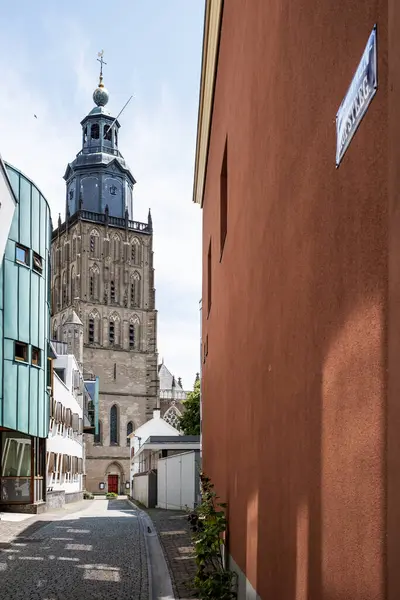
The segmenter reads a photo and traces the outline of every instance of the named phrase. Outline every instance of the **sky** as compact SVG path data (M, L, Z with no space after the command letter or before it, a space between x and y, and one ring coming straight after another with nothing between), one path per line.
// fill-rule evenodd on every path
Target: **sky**
M182 377L184 389L192 389L196 372L200 370L200 326L199 303L201 295L201 211L192 201L192 196L204 11L204 0L111 0L55 2L51 0L20 0L2 5L2 34L0 38L0 152L4 160L16 166L35 182L51 206L53 226L57 226L58 214L65 218L65 169L81 148L81 121L93 106L92 94L98 83L99 67L97 53L104 49L104 83L110 94L108 108L115 117L132 94L133 98L119 119L120 123L119 147L137 182L134 189L134 220L146 221L149 207L152 212L154 232L154 256L159 357L176 377Z

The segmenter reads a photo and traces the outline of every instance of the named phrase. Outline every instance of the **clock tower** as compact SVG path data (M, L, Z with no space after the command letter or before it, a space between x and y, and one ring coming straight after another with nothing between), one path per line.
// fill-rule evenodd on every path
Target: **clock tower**
M99 484L105 482L114 488L118 480L118 492L123 493L130 473L129 441L126 436L151 417L157 404L158 388L156 339L157 335L157 315L155 307L153 256L153 229L150 211L145 224L134 220L133 191L135 180L119 149L119 136L120 124L106 108L110 96L103 83L103 61L101 56L100 82L93 95L94 106L82 121L82 147L73 161L68 164L64 177L66 184L66 210L64 222L60 217L52 238L52 338L68 343L69 330L68 319L73 309L83 325L83 367L86 375L99 375L99 434L86 439L86 490L94 492L99 491Z

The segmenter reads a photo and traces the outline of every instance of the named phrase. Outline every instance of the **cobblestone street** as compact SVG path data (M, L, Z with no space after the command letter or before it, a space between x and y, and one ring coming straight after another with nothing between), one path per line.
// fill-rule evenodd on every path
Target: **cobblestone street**
M81 510L60 516L45 515L40 519L29 519L15 530L14 537L10 539L10 532L15 524L0 521L0 599L19 600L74 600L81 598L88 600L149 600L148 571L144 535L138 512L125 500L97 500L80 503Z

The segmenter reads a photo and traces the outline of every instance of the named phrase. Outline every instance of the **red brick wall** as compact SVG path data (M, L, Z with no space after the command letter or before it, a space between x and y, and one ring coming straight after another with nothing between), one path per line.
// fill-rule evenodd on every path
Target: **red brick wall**
M388 328L389 316L396 325L397 304L389 315L388 288L389 194L396 205L398 169L388 181L388 56L387 1L313 1L230 0L225 3L203 212L203 341L208 341L208 354L203 369L203 467L229 505L230 553L262 597L277 600L373 600L386 598L386 484L387 406ZM374 23L378 23L378 59L379 89L338 171L335 167L335 115L358 64ZM220 176L226 140L228 149L228 230L221 262L219 210ZM212 302L209 317L207 307L207 268L210 239L212 247ZM392 523L400 522L396 509L400 487L393 467ZM394 414L400 419L395 401L400 379L395 373L392 378ZM399 575L393 575L392 598L400 598ZM399 541L392 535L393 551L400 555ZM393 31L392 47L400 51ZM398 442L393 428L393 452ZM400 113L391 99L395 118Z

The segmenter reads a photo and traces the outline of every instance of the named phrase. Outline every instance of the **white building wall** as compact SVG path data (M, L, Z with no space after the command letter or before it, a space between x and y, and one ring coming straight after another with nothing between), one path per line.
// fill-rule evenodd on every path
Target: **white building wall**
M139 462L134 460L135 455L139 449L146 441L151 436L180 436L181 433L161 418L159 409L154 410L154 415L152 419L146 422L138 428L131 434L130 439L131 469L131 475L130 479L132 480L133 475L139 472Z
M157 480L158 490L157 495L158 503L158 507L169 510L181 510L186 508L193 509L195 505L195 482L196 472L195 451L173 455L158 460L157 473Z
M132 492L132 497L137 500L142 504L147 507L148 505L148 499L149 477L146 473L138 476L134 478L134 489Z
M55 491L59 490L63 490L67 493L79 492L83 490L83 474L70 474L62 473L63 455L84 459L83 435L73 431L72 428L68 428L61 424L56 423L51 418L49 434L47 442L48 461L47 464L47 487ZM58 357L53 363L54 368L65 368L66 384L54 372L53 389L54 399L65 407L71 409L72 413L78 414L79 418L83 419L83 413L81 397L79 392L79 388L74 389L74 372L79 371L78 365L73 355L64 355ZM49 454L53 452L56 456L56 473L49 473Z

